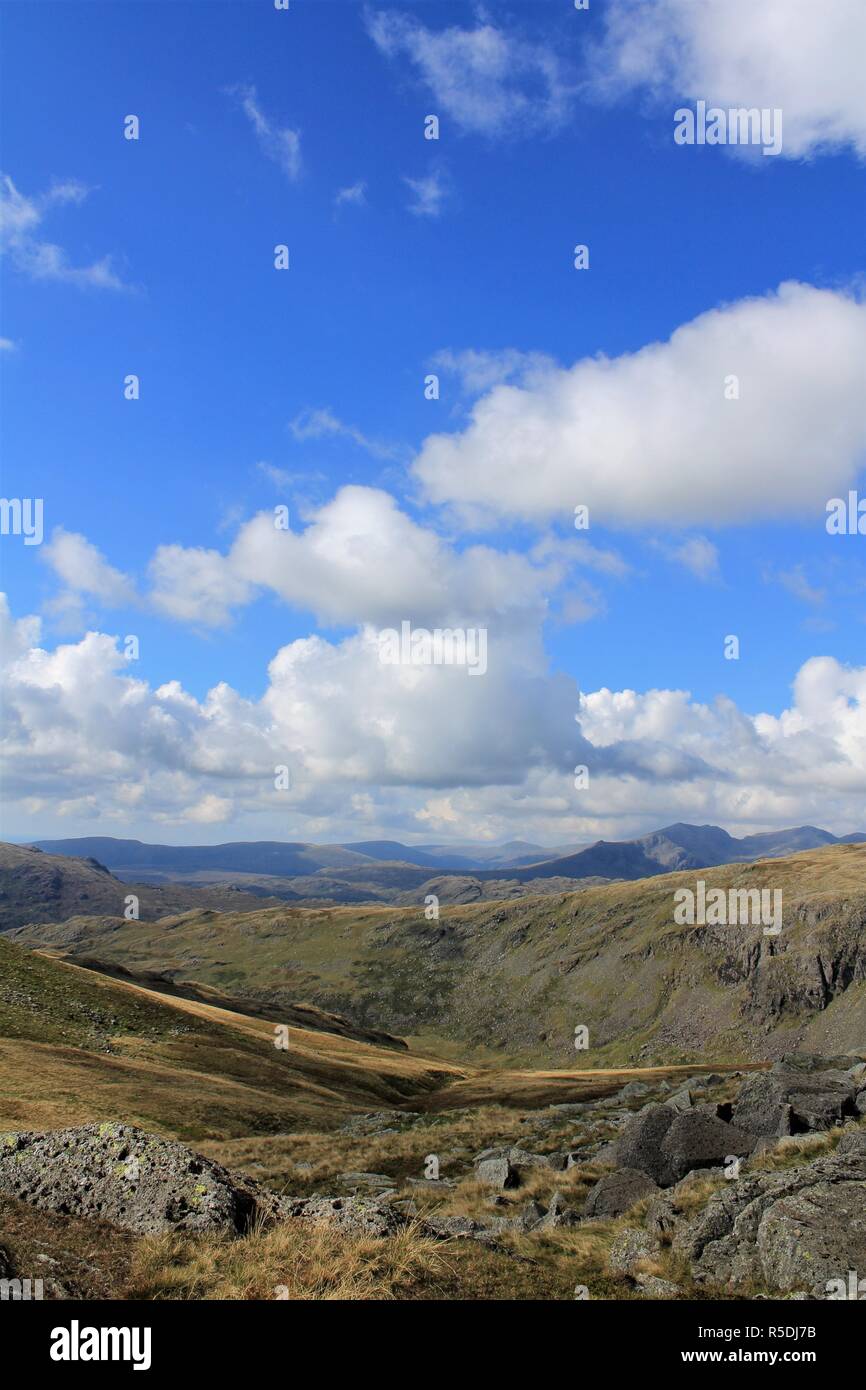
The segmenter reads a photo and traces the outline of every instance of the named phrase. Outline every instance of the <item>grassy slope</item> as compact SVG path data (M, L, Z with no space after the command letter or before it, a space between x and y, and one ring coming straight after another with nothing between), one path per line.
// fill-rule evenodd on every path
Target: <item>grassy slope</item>
M326 1128L355 1110L396 1105L466 1073L438 1062L328 1034L290 1027L288 1051L275 1049L273 1024L195 1002L162 995L29 952L0 938L0 1124L5 1128L49 1128L104 1119L120 1119L189 1140L281 1132L312 1123Z
M15 935L25 943L93 955L137 969L161 969L243 995L284 1002L302 1000L342 1012L360 1024L412 1036L417 1046L452 1057L515 1066L567 1066L577 1060L572 1041L576 1024L589 1027L591 1051L579 1056L589 1067L661 1062L759 1059L798 1046L835 1051L859 1044L866 1034L866 847L845 845L773 860L700 871L708 886L782 889L784 932L775 939L752 927L701 928L673 926L673 891L695 886L695 873L681 873L544 898L443 908L439 922L426 922L421 910L361 906L315 910L284 907L241 915L194 912L152 923L77 918L59 927L31 927ZM821 998L822 971L834 998Z

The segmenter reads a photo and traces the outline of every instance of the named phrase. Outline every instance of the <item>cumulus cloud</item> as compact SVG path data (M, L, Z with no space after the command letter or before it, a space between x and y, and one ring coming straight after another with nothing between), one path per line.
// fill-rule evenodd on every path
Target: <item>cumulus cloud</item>
M0 175L0 245L17 270L35 280L54 280L85 287L120 289L125 287L114 269L110 255L83 267L72 266L64 249L58 245L41 239L39 232L43 221L53 208L67 204L81 204L91 191L78 181L70 180L56 182L43 194L32 197L21 194L9 176Z
M256 136L260 147L265 155L279 166L290 181L294 182L299 178L302 170L301 141L299 132L288 127L280 126L265 114L259 102L257 91L253 85L245 84L228 89L229 94L236 97Z
M381 52L394 60L407 59L430 93L439 112L444 112L463 131L486 135L527 136L562 125L570 112L574 89L555 48L481 19L473 28L450 27L434 31L408 15L390 11L367 14L368 32Z
M336 643L307 637L282 646L269 665L264 694L250 701L222 682L198 700L173 680L155 688L130 675L115 638L92 631L76 643L43 648L33 620L13 624L4 603L0 608L4 658L4 785L17 814L47 823L60 814L97 817L104 823L219 825L229 820L255 834L325 836L349 833L358 807L371 827L477 836L479 823L493 836L519 833L550 842L630 834L672 817L753 828L810 821L842 832L862 821L866 780L866 668L848 668L828 657L811 658L796 675L790 707L779 714L747 714L726 697L702 704L681 690L579 692L571 678L550 673L539 650L531 661L513 634L491 630L489 673L476 681L459 668L382 666L374 629L363 629ZM275 791L274 770L284 764L292 769L292 791ZM590 767L590 786L575 792L572 773L578 763Z
M311 514L303 532L277 528L274 512L262 512L242 526L228 553L166 545L157 550L151 568L156 606L172 617L205 625L224 624L233 607L250 601L255 593L268 589L296 608L310 612L324 625L396 624L405 619L426 626L506 618L513 627L544 613L547 593L564 579L569 565L584 557L584 546L538 548L531 557L478 545L461 550L403 512L389 492L350 484ZM597 559L599 567L614 562Z
M679 105L683 99L706 99L710 105L783 109L783 157L806 158L821 151L849 148L866 158L866 87L863 82L862 57L866 47L866 7L858 0L734 0L610 0L605 9L606 40L594 59L595 86L610 95L643 88L657 99Z
M42 548L41 555L62 581L66 589L73 594L84 594L96 599L105 607L119 607L135 601L135 587L129 577L109 564L99 550L80 533L67 532L62 526L54 529L50 542Z
M569 515L577 504L588 504L593 518L605 524L719 524L788 516L823 515L826 499L852 481L866 458L866 305L850 294L789 282L762 297L748 298L705 313L677 329L669 339L620 356L583 358L570 368L553 368L523 385L497 384L475 403L468 426L459 432L427 437L413 467L429 501L449 504L471 524L508 516L537 522Z

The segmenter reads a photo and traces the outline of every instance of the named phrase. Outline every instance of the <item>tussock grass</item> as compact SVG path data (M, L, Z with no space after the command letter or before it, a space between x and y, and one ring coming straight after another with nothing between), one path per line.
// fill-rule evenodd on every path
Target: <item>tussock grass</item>
M408 1296L414 1287L448 1273L445 1247L422 1236L414 1225L388 1238L349 1237L322 1224L293 1221L234 1240L169 1234L144 1238L137 1246L131 1271L128 1297L137 1299L256 1300L389 1300Z

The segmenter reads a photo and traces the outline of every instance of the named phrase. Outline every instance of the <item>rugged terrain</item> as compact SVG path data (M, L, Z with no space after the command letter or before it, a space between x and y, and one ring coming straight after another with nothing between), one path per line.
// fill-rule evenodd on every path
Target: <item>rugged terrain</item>
M0 1276L14 1292L40 1277L45 1298L619 1299L825 1298L866 1261L866 849L851 845L701 872L708 885L778 888L783 894L782 932L768 937L759 926L675 926L672 894L696 883L692 872L513 902L444 906L437 921L416 908L276 906L242 913L200 908L144 922L99 914L25 926L0 937ZM587 1048L575 1051L574 1029L589 1029Z
M541 1067L573 1065L575 1028L588 1029L587 1066L766 1060L798 1048L835 1052L862 1045L866 1029L866 846L840 845L778 859L701 871L708 887L765 889L782 892L782 930L778 936L765 934L761 925L683 926L673 923L674 892L696 885L695 873L681 873L539 898L443 907L437 920L426 920L423 909L367 907L312 909L282 906L242 914L195 911L152 922L127 922L115 917L82 915L56 925L31 925L10 934L18 942L137 971L162 972L175 982L193 981L278 1008L301 1000L341 1014L357 1025L410 1037L419 1048L469 1060Z
M230 887L189 888L179 885L160 887L120 881L95 859L80 859L48 854L39 850L0 842L0 932L27 922L62 921L77 913L86 912L112 913L123 916L128 895L133 894L138 898L138 911L142 920L150 920L197 906L238 913L258 908L263 902ZM267 901L274 906L280 900L270 896Z

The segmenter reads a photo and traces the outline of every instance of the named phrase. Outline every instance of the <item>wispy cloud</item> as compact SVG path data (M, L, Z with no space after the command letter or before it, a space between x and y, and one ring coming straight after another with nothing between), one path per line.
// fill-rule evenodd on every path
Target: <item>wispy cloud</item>
M814 586L809 582L802 564L798 564L788 569L775 572L769 571L765 572L765 579L779 584L797 599L811 606L819 607L826 601L827 595L826 590Z
M338 208L344 205L363 206L367 203L366 190L366 183L361 180L352 185L339 189L335 197L335 206Z
M413 200L407 205L410 212L415 216L428 217L436 217L440 215L447 190L442 175L438 170L429 175L416 179L404 176L404 181L413 194Z
M302 412L291 421L289 427L294 437L301 442L326 437L342 437L350 440L375 458L393 460L401 456L401 451L394 445L368 437L362 431L339 420L329 408L322 408Z
M110 256L82 267L70 264L67 254L60 245L40 239L39 230L44 219L54 207L70 203L81 204L92 190L77 181L69 180L55 183L43 194L33 197L22 194L9 176L0 175L0 244L15 268L32 279L60 281L86 287L117 289L127 288L114 270Z
M491 136L504 134L527 136L562 125L569 113L575 89L553 47L533 41L524 34L480 20L473 29L453 27L433 31L407 15L390 11L367 13L367 30L379 50L389 58L407 59L430 92L437 106L462 130Z
M661 549L667 559L684 567L695 577L705 582L720 578L719 555L716 545L703 536L699 535L687 539L679 544L656 543L656 548Z
M300 177L302 166L300 133L288 127L281 127L265 114L260 105L256 88L252 85L238 85L227 89L228 94L236 98L254 130L263 153L277 164L291 181L295 181Z

